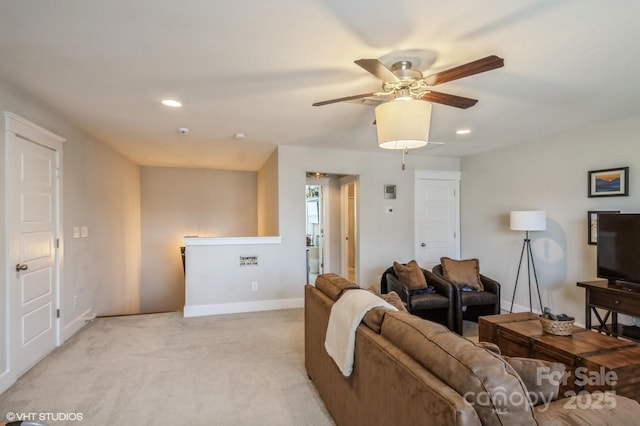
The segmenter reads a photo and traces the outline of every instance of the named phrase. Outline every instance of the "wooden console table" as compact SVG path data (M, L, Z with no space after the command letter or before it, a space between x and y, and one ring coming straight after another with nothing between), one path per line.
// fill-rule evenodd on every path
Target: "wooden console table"
M585 325L587 329L594 329L615 336L621 335L618 324L618 313L629 315L636 317L640 317L640 287L625 286L624 284L610 284L606 281L600 280L598 281L592 281L578 282L576 286L585 288L586 292L585 303ZM591 315L592 311L600 324L596 326L592 326ZM607 311L603 319L597 309L602 309ZM606 325L610 315L611 317L611 325Z

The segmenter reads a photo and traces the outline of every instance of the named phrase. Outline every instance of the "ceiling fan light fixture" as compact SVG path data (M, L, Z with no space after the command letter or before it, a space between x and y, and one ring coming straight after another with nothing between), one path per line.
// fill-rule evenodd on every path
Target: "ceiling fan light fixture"
M379 147L387 149L409 149L422 147L428 144L430 127L432 104L428 102L419 100L400 100L396 99L382 104L375 108L376 127Z

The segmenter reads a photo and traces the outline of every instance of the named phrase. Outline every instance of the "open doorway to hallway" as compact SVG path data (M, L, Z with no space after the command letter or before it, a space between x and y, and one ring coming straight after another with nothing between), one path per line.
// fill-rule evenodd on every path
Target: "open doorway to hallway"
M353 175L336 174L315 172L308 172L305 190L306 262L307 282L313 283L318 274L333 272L341 275L353 282L357 281L357 211L357 176Z

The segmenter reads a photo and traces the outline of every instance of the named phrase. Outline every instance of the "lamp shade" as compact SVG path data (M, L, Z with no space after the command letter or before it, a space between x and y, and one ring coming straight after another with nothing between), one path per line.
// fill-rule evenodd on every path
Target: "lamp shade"
M542 231L546 229L546 211L510 211L510 230L527 231Z
M375 109L375 113L378 143L381 148L392 149L409 149L425 146L428 142L430 127L432 104L428 102L414 99L396 99L379 105Z

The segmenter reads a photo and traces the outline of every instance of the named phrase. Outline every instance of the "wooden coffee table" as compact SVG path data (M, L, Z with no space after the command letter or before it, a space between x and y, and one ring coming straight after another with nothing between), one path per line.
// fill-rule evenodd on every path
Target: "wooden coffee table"
M537 315L530 313L511 314L479 317L479 340L498 344L503 355L510 356L536 358L565 364L567 381L560 388L560 395L572 396L568 392L611 390L617 393L640 401L640 347L629 341L602 334L578 327L573 328L572 335L566 336L553 335L544 332Z

